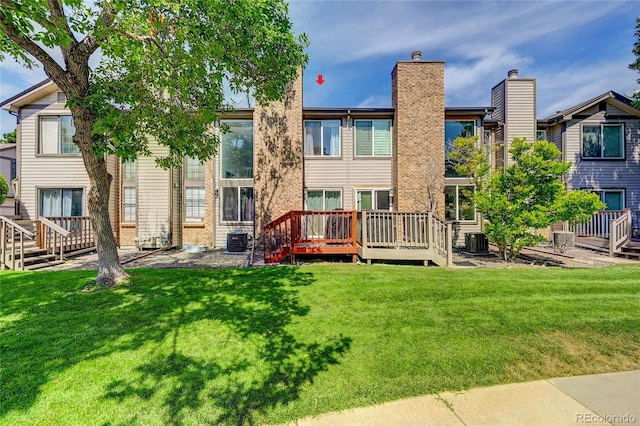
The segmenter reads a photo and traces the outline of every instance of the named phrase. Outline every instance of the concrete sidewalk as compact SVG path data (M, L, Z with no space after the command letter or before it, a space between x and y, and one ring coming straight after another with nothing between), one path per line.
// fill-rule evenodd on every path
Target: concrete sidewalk
M554 379L476 389L458 393L444 392L439 394L405 399L371 407L353 409L300 420L296 424L301 426L324 425L511 425L560 425L591 424L640 425L640 369L636 371Z

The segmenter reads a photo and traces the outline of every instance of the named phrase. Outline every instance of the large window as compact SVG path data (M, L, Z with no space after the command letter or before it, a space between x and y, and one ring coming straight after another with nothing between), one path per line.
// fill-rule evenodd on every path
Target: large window
M387 189L381 190L375 189L377 190L356 190L356 206L358 211L367 210L390 210L390 191Z
M73 189L39 189L40 199L40 215L45 217L66 216L82 216L83 212L83 189L79 188Z
M624 126L621 124L604 124L600 125L586 125L582 126L582 158L593 159L601 158L618 159L624 158Z
M355 155L360 156L387 157L391 156L391 120L355 120L354 124L355 130Z
M204 222L205 214L205 168L203 163L197 159L186 157L183 161L185 197L184 214L185 222Z
M472 198L474 190L474 186L455 186L445 186L445 219L449 221L475 221L476 217L475 208Z
M254 196L252 187L224 187L222 193L223 215L223 221L232 222L249 222L254 220Z
M304 125L305 127L305 156L320 156L337 157L341 155L340 130L340 120L317 120L313 121L305 121Z
M229 128L229 132L221 135L221 179L253 179L253 122L249 120L232 120L222 122Z
M137 191L137 180L136 182L137 166L135 161L125 161L122 163L123 189L122 222L136 222Z
M47 116L43 115L39 117L39 153L44 154L71 154L80 153L79 148L73 142L73 138L75 131L71 115Z
M333 210L342 208L342 195L340 190L309 190L306 194L306 206L307 210Z
M453 152L455 139L459 137L467 138L475 136L475 121L445 120L445 163L446 167L445 172L445 177L460 177L460 175L456 172L454 163L449 160L449 153Z

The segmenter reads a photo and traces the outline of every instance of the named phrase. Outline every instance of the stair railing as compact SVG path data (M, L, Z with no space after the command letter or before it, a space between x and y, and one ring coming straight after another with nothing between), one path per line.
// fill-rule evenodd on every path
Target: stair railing
M609 225L610 234L609 237L609 255L614 256L620 249L624 245L629 241L631 235L632 223L632 217L631 212L628 208L619 217L610 220Z
M47 249L47 253L59 256L59 260L63 261L63 255L65 248L65 244L66 238L70 235L70 231L63 228L47 218L41 216L39 219L41 224L43 248Z
M2 270L6 268L15 270L16 268L16 250L18 243L20 248L18 254L20 258L19 264L21 269L24 270L24 240L27 239L33 240L36 235L5 216L0 216L1 239L0 240L0 266ZM7 256L10 252L11 263L11 267L9 268L7 261Z

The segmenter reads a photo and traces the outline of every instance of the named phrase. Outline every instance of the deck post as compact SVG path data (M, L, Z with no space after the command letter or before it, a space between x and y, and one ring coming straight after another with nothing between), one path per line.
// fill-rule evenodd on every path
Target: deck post
M451 223L447 223L446 241L447 259L447 267L451 267L453 263L452 258L452 225Z
M434 224L433 219L433 213L428 211L427 235L427 240L428 248L433 250L435 249L433 245L433 228Z
M7 227L6 223L2 220L2 226L1 230L2 234L2 239L0 242L1 246L0 248L1 252L1 256L2 256L0 260L1 261L2 269L4 269L6 265L6 253Z
M366 253L366 252L368 244L368 228L367 211L363 209L362 213L361 226L362 235L361 236L361 241L363 257ZM370 259L367 259L367 263L370 264Z

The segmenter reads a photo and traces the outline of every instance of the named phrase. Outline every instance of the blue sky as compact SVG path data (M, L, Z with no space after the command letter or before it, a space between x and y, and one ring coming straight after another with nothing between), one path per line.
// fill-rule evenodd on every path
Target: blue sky
M540 118L610 90L626 94L639 87L636 80L640 75L627 67L634 60L632 52L636 19L640 14L640 3L636 1L402 1L314 1L295 0L290 2L290 15L296 32L306 32L311 43L308 50L310 61L304 75L304 106L389 107L391 100L391 85L390 74L397 60L408 60L412 51L421 49L423 59L445 60L445 89L447 106L490 106L490 89L507 75L509 69L518 68L520 77L537 78L537 111ZM8 59L0 64L0 99L6 99L46 78L41 69L25 70ZM15 126L15 118L4 111L0 114L0 133L11 131ZM327 81L322 85L316 84L318 73Z

